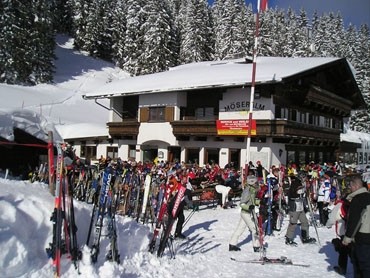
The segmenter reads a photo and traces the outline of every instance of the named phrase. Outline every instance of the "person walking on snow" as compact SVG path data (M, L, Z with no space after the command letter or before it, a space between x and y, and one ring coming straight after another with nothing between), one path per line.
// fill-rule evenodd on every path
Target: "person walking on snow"
M289 201L288 200L289 211L289 215L290 219L285 238L287 245L298 246L294 239L295 232L298 220L300 221L301 225L301 239L303 244L310 243L315 243L316 239L309 237L309 225L304 208L304 201L305 187L296 176L291 176L291 184L288 195Z
M241 209L240 218L239 222L230 240L229 245L229 251L240 251L241 249L236 245L239 238L245 230L247 226L252 235L252 240L253 248L254 252L260 252L260 244L258 235L257 230L257 222L254 218L255 214L253 212L255 207L255 203L257 180L256 176L247 176L247 185L243 191L241 198L240 205Z

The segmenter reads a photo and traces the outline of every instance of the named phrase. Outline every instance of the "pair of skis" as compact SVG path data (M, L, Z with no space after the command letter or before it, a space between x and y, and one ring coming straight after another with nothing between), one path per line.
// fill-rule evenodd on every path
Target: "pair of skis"
M53 269L55 277L60 277L61 273L61 257L64 253L68 253L70 258L78 270L78 262L81 258L82 254L77 243L77 227L75 222L73 200L70 186L68 182L68 178L64 175L64 154L61 145L57 143L57 167L56 174L54 210L51 217L51 221L53 222L53 239L46 251L48 255L53 261Z
M273 264L282 265L292 266L303 267L308 267L311 265L305 264L295 263L291 260L286 257L283 256L279 258L272 258L262 257L261 259L257 260L240 260L233 258L230 259L233 261L243 263L247 263L265 265L269 265Z
M171 208L170 199L172 192L172 188L170 184L167 184L165 188L165 193L163 191L160 209L157 220L152 239L149 245L149 252L154 253L156 246L156 244L160 231L162 231L159 244L157 251L157 256L162 258L166 246L170 246L171 258L174 258L175 256L173 249L168 241L171 237L172 228L175 222L183 202L185 198L185 194L186 188L180 184L178 185L180 186L173 202L173 206Z
M106 256L106 260L114 261L118 263L120 262L120 256L118 252L117 243L117 239L116 224L115 219L116 205L112 199L111 181L113 177L113 170L111 166L109 166L104 170L101 189L99 198L98 203L98 208L96 208L96 204L94 203L89 229L87 243L85 244L89 245L90 235L92 231L92 227L95 215L97 212L96 218L93 241L91 249L91 259L92 263L96 263L100 252L100 243L102 232L104 220L106 217L108 221L108 236L110 240L110 248Z

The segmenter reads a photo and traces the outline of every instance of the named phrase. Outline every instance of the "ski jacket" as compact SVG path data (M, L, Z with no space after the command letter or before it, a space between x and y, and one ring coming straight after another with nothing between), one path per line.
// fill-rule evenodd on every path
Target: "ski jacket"
M289 197L288 204L290 213L291 212L299 212L304 210L304 201L303 194L299 192L304 189L304 187L298 178L293 178L289 190L288 199Z
M347 199L351 202L349 207L347 227L345 235L348 238L354 238L355 243L364 244L370 244L370 221L368 216L366 221L366 219L362 217L364 212L366 211L366 207L370 205L370 194L366 188L363 187L348 195Z
M321 180L320 183L318 193L318 202L325 202L329 203L330 201L330 197L331 187L330 180L328 179L323 179L325 180Z
M349 201L345 199L344 199L337 201L334 207L331 211L329 215L329 218L326 224L327 227L330 228L334 225L335 225L336 234L340 237L345 235L347 218L348 217Z
M250 208L251 204L253 207L255 204L256 193L256 189L255 188L248 185L243 191L241 198L240 205L242 212L250 212Z

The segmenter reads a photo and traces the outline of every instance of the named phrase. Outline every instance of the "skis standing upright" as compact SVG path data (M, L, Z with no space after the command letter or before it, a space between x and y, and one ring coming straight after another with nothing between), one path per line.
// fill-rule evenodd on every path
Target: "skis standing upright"
M161 187L158 195L159 201L158 199L159 205L159 210L156 222L156 224L151 241L149 245L149 252L153 253L155 249L156 242L160 231L165 221L165 220L167 213L167 203L170 196L172 192L172 190L169 184L168 184L163 183Z
M268 201L267 199L268 211L267 227L267 231L266 233L267 235L271 235L272 233L272 209L273 193L271 183L271 178L267 178L268 192Z
M321 245L321 244L317 228L317 223L315 219L313 210L312 205L310 198L310 197L307 191L306 192L306 197L307 203L311 217L312 221L312 223L314 227L316 234L319 245L320 247Z
M53 260L53 264L54 274L55 277L60 277L61 272L61 268L60 261L61 263L62 245L62 227L63 223L62 202L62 187L63 163L63 152L60 144L57 144L57 168L56 172L55 201L54 210L51 217L51 221L53 222L53 240L51 244L50 242L50 247L45 250Z
M104 216L106 212L106 208L107 204L109 189L112 177L112 168L113 167L109 166L104 170L103 176L103 180L102 184L99 198L98 203L97 217L95 226L94 237L93 243L91 249L91 260L94 264L97 261L100 249L100 241L103 224Z
M75 221L73 201L70 191L68 179L64 174L64 153L60 144L57 144L57 166L55 183L55 206L50 220L53 222L53 241L49 244L49 248L46 249L48 256L53 259L54 277L60 277L61 273L61 265L60 267L62 253L68 253L76 268L78 268L77 261L81 259L81 253L77 244L77 227Z
M75 222L74 208L73 201L71 186L68 181L68 177L66 175L63 179L63 200L65 216L65 229L66 241L67 251L70 255L70 257L75 266L76 270L78 268L77 262L82 258L82 253L79 249L77 239L77 226Z
M144 183L145 185L144 189L142 207L140 216L141 220L142 218L143 224L145 224L147 213L147 206L149 201L149 197L151 186L151 179L152 181L151 173L147 173L145 179Z
M168 211L169 213L167 224L163 230L157 254L158 257L162 257L163 254L166 246L167 246L169 237L172 230L172 227L178 215L179 209L183 200L184 201L186 188L179 183L178 186L181 188L179 188L171 211ZM174 253L172 251L172 257L174 257Z
M276 223L276 230L280 230L284 216L284 211L282 207L282 206L283 197L285 202L285 199L283 187L284 187L285 171L285 167L282 165L281 165L279 170L278 183L279 181L278 204L278 213Z

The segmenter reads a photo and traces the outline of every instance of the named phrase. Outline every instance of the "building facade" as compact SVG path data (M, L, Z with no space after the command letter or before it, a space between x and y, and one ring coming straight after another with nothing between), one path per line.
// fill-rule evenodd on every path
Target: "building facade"
M124 160L151 161L155 159L200 164L217 163L222 167L231 162L240 167L245 166L248 151L251 162L261 161L264 167L292 162L299 164L314 161L318 163L336 161L340 146L340 135L343 131L343 119L349 116L352 109L359 109L365 105L362 95L357 86L351 66L346 59L334 58L290 58L260 57L256 65L255 89L252 118L256 124L251 140L250 147L247 151L247 137L245 127L230 128L228 133L220 132L217 123L221 121L244 122L248 121L251 102L252 62L248 59L196 63L177 67L166 72L134 77L119 81L115 81L84 96L85 99L93 99L97 102L104 97L110 99L110 118L107 124L109 139L103 144L112 158L119 157ZM96 156L105 155L97 151Z

